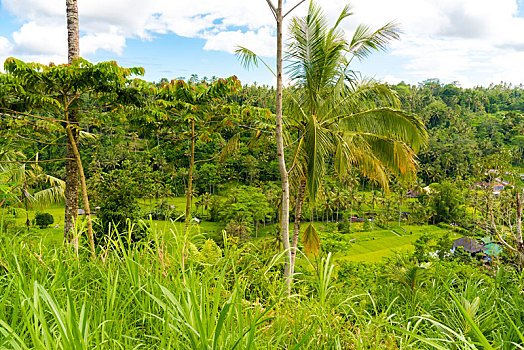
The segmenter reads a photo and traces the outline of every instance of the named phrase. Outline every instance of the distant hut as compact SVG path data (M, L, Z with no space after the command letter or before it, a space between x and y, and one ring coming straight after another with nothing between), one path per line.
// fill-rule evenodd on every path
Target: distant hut
M453 252L456 248L461 247L463 247L464 251L465 251L471 254L476 254L484 251L484 245L476 240L470 237L462 237L460 238L455 240L453 244Z
M77 214L80 215L85 215L86 213L84 209L79 208Z
M406 193L406 197L409 198L414 198L418 197L421 193L414 190L410 190Z

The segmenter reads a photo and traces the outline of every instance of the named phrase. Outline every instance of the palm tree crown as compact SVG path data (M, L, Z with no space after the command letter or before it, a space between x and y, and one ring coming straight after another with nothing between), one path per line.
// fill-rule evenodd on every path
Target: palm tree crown
M346 40L343 30L339 28L340 23L351 14L349 6L345 7L333 27L329 28L326 17L318 6L311 2L307 16L293 18L290 28L290 36L286 54L287 71L293 83L286 104L287 127L291 132L295 131L299 137L295 151L293 167L296 177L306 177L309 197L314 202L326 167L326 160L334 158L335 169L342 177L352 166L358 168L362 174L388 188L388 171L399 177L409 177L416 172L415 152L426 144L427 136L423 123L415 116L400 110L400 102L395 93L385 85L372 80L360 79L358 74L348 68L353 58L365 58L371 51L384 49L391 40L398 38L399 28L392 22L374 32L364 25L358 26L351 40Z

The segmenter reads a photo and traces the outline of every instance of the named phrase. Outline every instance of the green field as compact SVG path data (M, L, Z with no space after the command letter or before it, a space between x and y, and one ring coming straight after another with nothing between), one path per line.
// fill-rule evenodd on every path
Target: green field
M393 256L397 252L407 252L413 250L413 242L417 240L421 235L426 234L436 235L443 234L450 231L431 225L426 225L422 226L414 225L401 226L408 233L400 235L392 230L379 230L371 232L361 232L347 235L349 239L356 239L350 245L348 249L342 253L337 254L336 258L340 260L372 262L379 262L385 258ZM397 226L395 231L400 231Z
M413 242L423 234L439 235L449 231L432 225L426 225L420 226L416 225L394 226L387 230L376 227L373 231L363 231L361 223L354 223L353 228L356 232L345 234L335 232L335 224L331 223L315 222L314 225L320 235L324 249L328 248L334 244L337 248L333 258L340 261L380 262L385 258L393 256L398 252L408 252L413 250ZM54 224L44 229L31 228L29 238L41 241L46 244L57 245L62 244L63 240L64 210L62 205L57 205L40 211L52 214L54 218ZM172 236L171 230L182 232L186 226L183 221L174 222L153 220L152 225L154 232L163 234L168 242ZM203 235L214 238L220 237L224 224L206 221L201 221L199 225L194 225L194 230ZM277 228L276 224L266 225L259 225L257 237L252 237L253 241L268 239ZM168 199L168 204L174 205L177 210L181 212L185 209L185 198L177 197ZM12 215L6 215L7 219L15 220L17 226L24 226L26 218L25 213L19 213L16 217ZM156 203L141 199L140 205L143 210L152 208ZM28 219L33 220L37 210L30 210ZM301 228L302 233L307 228L307 223L302 223ZM290 223L290 233L294 229L294 224ZM53 227L58 224L58 228Z

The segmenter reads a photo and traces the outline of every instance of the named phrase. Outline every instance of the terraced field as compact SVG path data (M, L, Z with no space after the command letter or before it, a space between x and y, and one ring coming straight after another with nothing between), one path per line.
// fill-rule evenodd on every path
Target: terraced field
M413 244L422 234L444 234L447 230L431 225L418 226L418 225L395 226L388 230L376 228L372 231L364 231L348 234L334 233L336 224L314 223L320 235L324 249L332 249L336 251L335 259L341 261L351 261L378 262L399 252L413 251ZM47 244L61 244L63 240L63 208L60 204L44 210L53 215L55 223L45 229L32 229L29 236L37 240L41 240ZM180 231L184 230L184 222L175 222L173 227L171 222L153 220L153 226L157 232L162 232L166 234L166 239L170 240L170 230L174 229ZM202 221L198 228L200 233L213 237L219 237L222 225L218 223ZM266 226L260 225L257 239L268 238L276 229L276 224ZM185 204L184 198L173 198L169 203L176 206L177 210L183 211ZM9 215L4 216L9 220L15 220L17 225L22 226L25 221L25 214L20 214L16 217ZM139 203L145 209L152 205L148 202ZM362 224L354 224L354 229L362 231ZM29 220L34 218L36 211L29 211ZM307 223L301 226L301 231L305 230ZM293 230L292 223L289 230ZM59 228L54 228L57 223Z
M403 234L399 234L399 227L394 230L382 230L370 232L360 232L347 235L348 240L351 240L345 251L337 254L336 258L340 260L355 261L376 262L380 261L384 258L392 256L397 252L401 252L412 251L414 248L412 244L415 241L423 234L443 234L449 231L436 226L428 225L421 226L410 225L402 227L407 231ZM453 238L454 234L450 232Z

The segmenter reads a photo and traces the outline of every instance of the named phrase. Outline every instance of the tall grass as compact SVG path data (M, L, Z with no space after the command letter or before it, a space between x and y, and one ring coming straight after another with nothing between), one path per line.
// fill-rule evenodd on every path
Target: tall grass
M182 234L173 227L168 237L149 228L147 243L126 244L134 227L131 223L124 233L106 241L93 260L81 246L77 253L71 246L46 247L33 238L0 232L0 349L291 349L300 347L314 349L452 349L523 348L524 301L521 292L524 286L522 274L502 266L490 271L467 265L439 263L424 267L423 280L418 274L420 269L401 259L382 265L336 265L329 254L309 263L304 255L299 258L295 285L291 298L282 290L283 253L270 253L249 243L239 246L230 244L226 236L221 248L213 247L197 229Z

